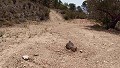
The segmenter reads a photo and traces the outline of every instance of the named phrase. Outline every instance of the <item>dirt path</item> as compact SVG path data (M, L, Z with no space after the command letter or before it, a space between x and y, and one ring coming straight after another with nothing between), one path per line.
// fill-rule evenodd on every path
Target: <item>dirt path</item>
M87 26L91 26L95 24L87 20L82 20L64 21L62 18L59 14L52 10L51 11L50 16L50 20L45 22L42 22L39 24L35 22L31 22L28 24L21 26L9 27L1 28L0 31L5 32L5 34L0 39L0 68L120 68L120 35L111 34L106 32L94 30ZM65 49L65 44L70 40L78 47L78 51L74 53ZM29 55L31 59L30 61L24 61L21 57L24 55ZM33 56L37 54L39 56ZM83 52L81 53L80 51L82 50ZM36 23L37 24L32 24L32 23Z

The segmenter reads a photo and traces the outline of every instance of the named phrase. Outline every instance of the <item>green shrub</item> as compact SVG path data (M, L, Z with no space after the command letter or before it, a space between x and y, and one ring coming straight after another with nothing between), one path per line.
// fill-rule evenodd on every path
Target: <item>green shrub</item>
M76 15L78 15L78 19L83 19L87 18L85 13L80 12L82 13L80 13L78 11Z
M65 20L74 19L85 19L86 17L85 13L78 12L74 11L74 12L70 10L66 10L65 12L64 10L65 14L63 15Z
M69 20L69 17L66 15L64 15L64 19L67 20Z

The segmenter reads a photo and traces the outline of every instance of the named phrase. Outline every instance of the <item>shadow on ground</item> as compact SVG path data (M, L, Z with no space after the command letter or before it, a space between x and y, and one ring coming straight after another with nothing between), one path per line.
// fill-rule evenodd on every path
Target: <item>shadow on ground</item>
M120 35L120 31L113 29L109 29L107 30L101 26L97 24L93 25L87 26L85 26L85 29L98 31L102 31L108 33L118 35Z

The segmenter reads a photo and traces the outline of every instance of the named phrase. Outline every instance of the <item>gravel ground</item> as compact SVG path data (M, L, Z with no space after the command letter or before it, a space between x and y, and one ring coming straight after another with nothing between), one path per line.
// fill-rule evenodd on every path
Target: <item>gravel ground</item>
M102 30L96 30L90 27L96 23L84 19L80 19L68 21L64 21L60 15L54 11L52 9L50 15L50 20L41 22L27 22L27 24L21 25L16 25L16 26L0 28L0 32L4 34L2 35L4 36L0 37L0 68L120 68L120 34L116 34L111 32L111 30L106 31ZM69 50L65 49L65 46L68 41L72 41L77 48L77 52L67 51ZM27 61L23 60L22 57L23 55L27 55L31 58Z

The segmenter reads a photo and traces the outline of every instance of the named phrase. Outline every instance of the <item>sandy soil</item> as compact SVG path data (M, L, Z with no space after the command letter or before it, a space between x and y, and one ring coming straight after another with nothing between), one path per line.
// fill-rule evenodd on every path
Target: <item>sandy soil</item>
M5 34L1 37L0 38L0 68L120 68L120 36L119 34L115 34L108 31L101 31L95 30L89 27L94 25L94 22L91 22L87 20L80 20L64 21L61 16L57 13L55 11L51 10L50 16L50 20L41 22L28 22L25 24L18 25L11 27L6 27L0 28L0 31L4 33ZM77 52L72 52L65 49L65 46L66 44L70 39L78 48ZM23 60L22 57L24 55L29 55L31 59L28 61ZM82 53L80 52L82 49ZM37 55L39 56L34 56Z

